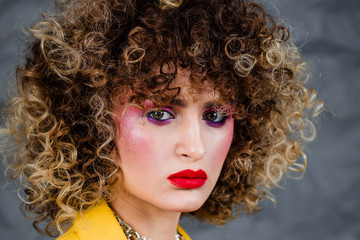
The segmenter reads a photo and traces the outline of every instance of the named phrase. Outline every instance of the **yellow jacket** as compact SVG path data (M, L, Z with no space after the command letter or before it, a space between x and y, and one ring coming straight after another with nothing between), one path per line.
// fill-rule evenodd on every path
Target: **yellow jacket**
M56 240L127 240L127 239L118 222L112 211L105 201L101 201L99 204L80 215L75 218L73 226L63 235ZM185 240L191 240L184 230L183 230L179 224L178 228L178 232L183 236Z

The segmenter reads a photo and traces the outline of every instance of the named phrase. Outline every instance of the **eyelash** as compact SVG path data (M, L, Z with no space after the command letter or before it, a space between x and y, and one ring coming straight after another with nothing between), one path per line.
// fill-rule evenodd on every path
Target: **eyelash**
M148 112L146 115L147 120L155 124L160 125L164 125L172 121L170 120L175 118L176 117L172 114L170 109L158 109L160 110L156 110ZM154 114L157 114L155 113L160 113L168 115L169 116L165 119L161 120L155 118Z
M171 120L175 118L174 114L172 113L171 109L166 108L164 109L160 109L152 111L146 113L146 117L148 121L157 125L164 125L168 124ZM221 114L221 113L213 109L209 109L203 113L202 118L207 124L213 127L219 127L223 125L229 117L228 115ZM214 114L212 113L217 113L216 119L212 120L209 119L210 114ZM154 116L158 113L162 114L160 118L158 119ZM163 117L166 116L166 118Z
M218 127L222 126L229 117L228 115L221 114L221 113L213 109L208 109L210 110L205 111L203 115L202 114L203 119L207 122L207 124L214 127ZM205 116L207 116L212 113L216 113L217 115L215 120L210 120L205 118ZM220 120L216 120L216 119L220 117Z

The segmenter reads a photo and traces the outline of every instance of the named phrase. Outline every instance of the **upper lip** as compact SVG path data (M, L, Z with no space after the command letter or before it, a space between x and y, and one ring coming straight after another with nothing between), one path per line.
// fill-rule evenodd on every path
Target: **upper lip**
M183 170L170 175L168 178L192 178L203 179L207 179L207 175L206 172L201 169L197 170L185 169L187 170Z

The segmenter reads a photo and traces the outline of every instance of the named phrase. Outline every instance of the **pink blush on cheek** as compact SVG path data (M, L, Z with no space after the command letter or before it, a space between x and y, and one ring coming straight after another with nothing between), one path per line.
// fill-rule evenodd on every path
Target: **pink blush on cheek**
M234 119L232 115L231 114L227 120L229 124L228 129L229 127L227 134L225 138L226 139L226 143L228 146L229 149L231 144L232 143L234 131Z
M154 159L158 159L156 153L158 152L159 146L154 138L155 129L149 128L149 124L146 124L146 118L144 118L144 112L138 108L130 106L123 115L115 120L117 125L118 133L117 131L116 142L118 152L120 156L120 166L123 170L127 180L134 182L135 180L131 177L133 172L136 176L137 171L154 171L154 169L161 168ZM139 182L140 186L141 182Z
M217 140L217 143L222 143L216 146L215 148L216 150L215 155L216 155L220 156L216 159L223 159L223 161L226 157L230 148L233 139L234 125L234 119L231 117L230 116L227 120L227 127L226 132L222 138Z
M125 109L124 113L122 108L121 111L117 112L119 116L115 118L115 120L117 127L117 137L116 142L118 146L118 149L120 149L119 147L127 146L132 145L128 143L135 142L133 138L137 138L143 133L139 133L139 129L141 129L143 120L143 112L142 110L138 108L133 106L130 106Z
M132 123L130 122L133 121L138 118L141 118L143 114L143 111L138 108L134 106L130 106L128 107L123 107L116 111L114 112L118 115L114 119L117 125L118 130L125 128Z

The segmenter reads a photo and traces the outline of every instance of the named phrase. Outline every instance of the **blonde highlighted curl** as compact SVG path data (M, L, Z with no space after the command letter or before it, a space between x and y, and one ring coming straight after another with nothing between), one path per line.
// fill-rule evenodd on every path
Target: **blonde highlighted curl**
M211 82L224 103L233 102L235 123L234 138L219 179L209 198L200 209L189 214L216 224L224 224L240 212L250 213L259 210L258 200L265 197L271 197L269 190L278 185L282 176L290 171L303 173L306 167L306 156L303 151L306 142L315 138L315 128L310 118L317 116L323 103L316 98L316 91L305 89L304 84L308 77L307 65L302 60L298 50L289 39L289 31L264 12L260 5L244 0L223 1L205 0L161 1L145 0L68 0L57 3L59 11L56 15L46 16L30 30L34 38L26 55L26 63L17 69L17 92L7 106L7 124L1 133L13 137L7 146L13 146L12 156L8 162L10 177L20 179L25 190L23 196L25 209L35 218L34 226L39 230L43 225L47 234L55 236L65 231L78 213L93 206L102 198L111 199L110 188L118 179L120 169L112 153L116 150L115 142L116 128L113 118L113 108L121 103L120 99L131 91L131 102L142 104L147 99L162 104L179 93L180 89L170 87L178 68L187 68L191 70L191 83L194 89L200 88L204 80Z

